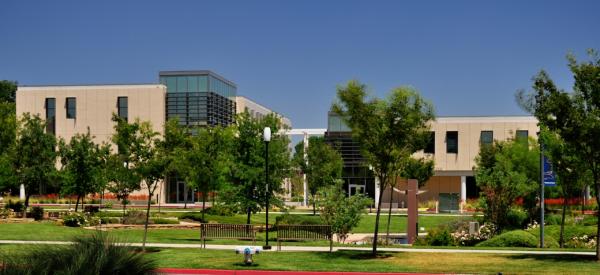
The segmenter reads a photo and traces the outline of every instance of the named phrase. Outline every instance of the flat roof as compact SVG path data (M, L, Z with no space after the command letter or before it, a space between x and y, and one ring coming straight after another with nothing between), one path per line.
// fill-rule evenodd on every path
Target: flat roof
M69 84L63 85L59 84L47 85L19 85L17 91L37 90L54 89L60 88L61 89L84 89L97 88L110 89L137 88L141 88L145 87L149 88L162 87L166 88L166 86L162 84L158 83L152 83L134 84L128 83L130 84Z
M233 82L212 71L208 70L179 70L177 71L160 71L159 73L159 77L162 76L191 76L210 75L224 82L237 88L237 85Z

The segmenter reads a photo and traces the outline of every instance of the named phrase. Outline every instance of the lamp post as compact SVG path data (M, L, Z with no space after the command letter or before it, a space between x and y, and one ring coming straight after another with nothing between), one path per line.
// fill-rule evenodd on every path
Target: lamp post
M271 248L271 247L268 242L269 242L269 223L268 219L269 207L269 199L270 195L269 190L269 170L268 165L269 157L268 152L269 144L271 137L271 130L269 127L265 127L263 133L263 137L265 144L265 169L266 199L266 242L264 246L263 245L263 249L268 250L272 249Z

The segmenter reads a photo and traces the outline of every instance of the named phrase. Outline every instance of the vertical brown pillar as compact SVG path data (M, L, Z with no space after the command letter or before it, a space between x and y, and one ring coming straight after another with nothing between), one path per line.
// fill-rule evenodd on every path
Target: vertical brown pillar
M407 186L407 197L408 202L407 209L408 218L407 227L407 239L409 244L413 244L416 239L418 235L418 199L417 201L418 184L417 180L413 179L409 179Z

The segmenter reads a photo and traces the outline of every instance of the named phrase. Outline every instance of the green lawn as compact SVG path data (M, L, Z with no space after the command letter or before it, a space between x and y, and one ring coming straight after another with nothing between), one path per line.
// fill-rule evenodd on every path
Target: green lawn
M595 262L592 256L550 255L492 254L464 253L382 253L376 258L370 256L369 252L349 251L341 251L332 253L320 252L265 252L254 256L255 263L251 266L242 265L242 255L236 255L233 251L190 249L156 249L146 255L157 261L159 266L163 268L245 269L252 270L331 271L406 272L496 274L500 271L504 274L600 274L600 263ZM28 245L0 245L0 254L9 254L27 249Z

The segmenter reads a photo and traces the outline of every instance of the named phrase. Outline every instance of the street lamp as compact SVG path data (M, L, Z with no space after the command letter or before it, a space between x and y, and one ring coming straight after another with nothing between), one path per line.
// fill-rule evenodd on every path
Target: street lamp
M269 190L269 176L268 163L269 157L268 153L269 143L271 139L271 130L269 127L265 127L263 133L263 137L265 144L265 173L266 195L266 242L264 246L263 245L263 249L268 250L272 249L270 248L272 247L268 244L269 240L268 228L269 224L268 218L269 208L269 199L270 195Z

